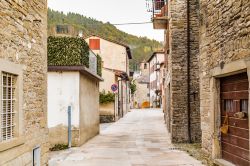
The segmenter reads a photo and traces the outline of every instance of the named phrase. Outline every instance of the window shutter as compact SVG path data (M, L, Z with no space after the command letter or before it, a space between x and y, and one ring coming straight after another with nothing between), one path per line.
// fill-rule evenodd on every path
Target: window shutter
M100 39L90 39L89 42L89 46L91 50L100 50Z

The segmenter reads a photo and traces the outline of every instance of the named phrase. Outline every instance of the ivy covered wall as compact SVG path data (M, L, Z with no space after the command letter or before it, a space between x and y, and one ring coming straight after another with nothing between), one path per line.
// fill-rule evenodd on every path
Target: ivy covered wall
M82 39L81 38L67 37L48 37L48 65L53 66L68 66L83 65L87 67L89 67L89 47L87 43Z
M98 53L97 55L97 74L100 76L102 76L102 59Z

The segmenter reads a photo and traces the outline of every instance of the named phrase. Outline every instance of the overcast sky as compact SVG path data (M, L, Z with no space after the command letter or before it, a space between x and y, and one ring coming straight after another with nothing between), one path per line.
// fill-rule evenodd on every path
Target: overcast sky
M136 22L150 22L151 14L147 12L146 7L146 0L48 0L48 6L52 9L65 12L63 13L72 12L81 14L88 17L91 17L104 22L109 22L113 24ZM163 41L164 39L162 30L154 30L152 24L143 24L141 25L131 25L115 26L118 28L128 33L139 36L147 36L148 38L155 39L159 41Z

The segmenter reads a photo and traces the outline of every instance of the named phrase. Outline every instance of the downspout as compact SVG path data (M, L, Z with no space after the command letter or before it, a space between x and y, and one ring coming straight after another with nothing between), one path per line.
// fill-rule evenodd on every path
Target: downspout
M150 95L151 97L150 93L151 85L151 81L150 77L151 73L151 69L150 62L148 62L149 66L149 104L151 107L151 100Z
M190 107L191 109L190 100L190 4L189 0L187 0L187 106L188 122L188 142L191 143L191 117L190 112L191 114Z

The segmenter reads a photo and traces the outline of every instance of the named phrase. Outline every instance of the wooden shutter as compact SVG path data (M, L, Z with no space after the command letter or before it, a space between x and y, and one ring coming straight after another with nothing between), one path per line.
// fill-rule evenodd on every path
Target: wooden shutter
M100 39L89 39L89 46L91 50L100 50Z

